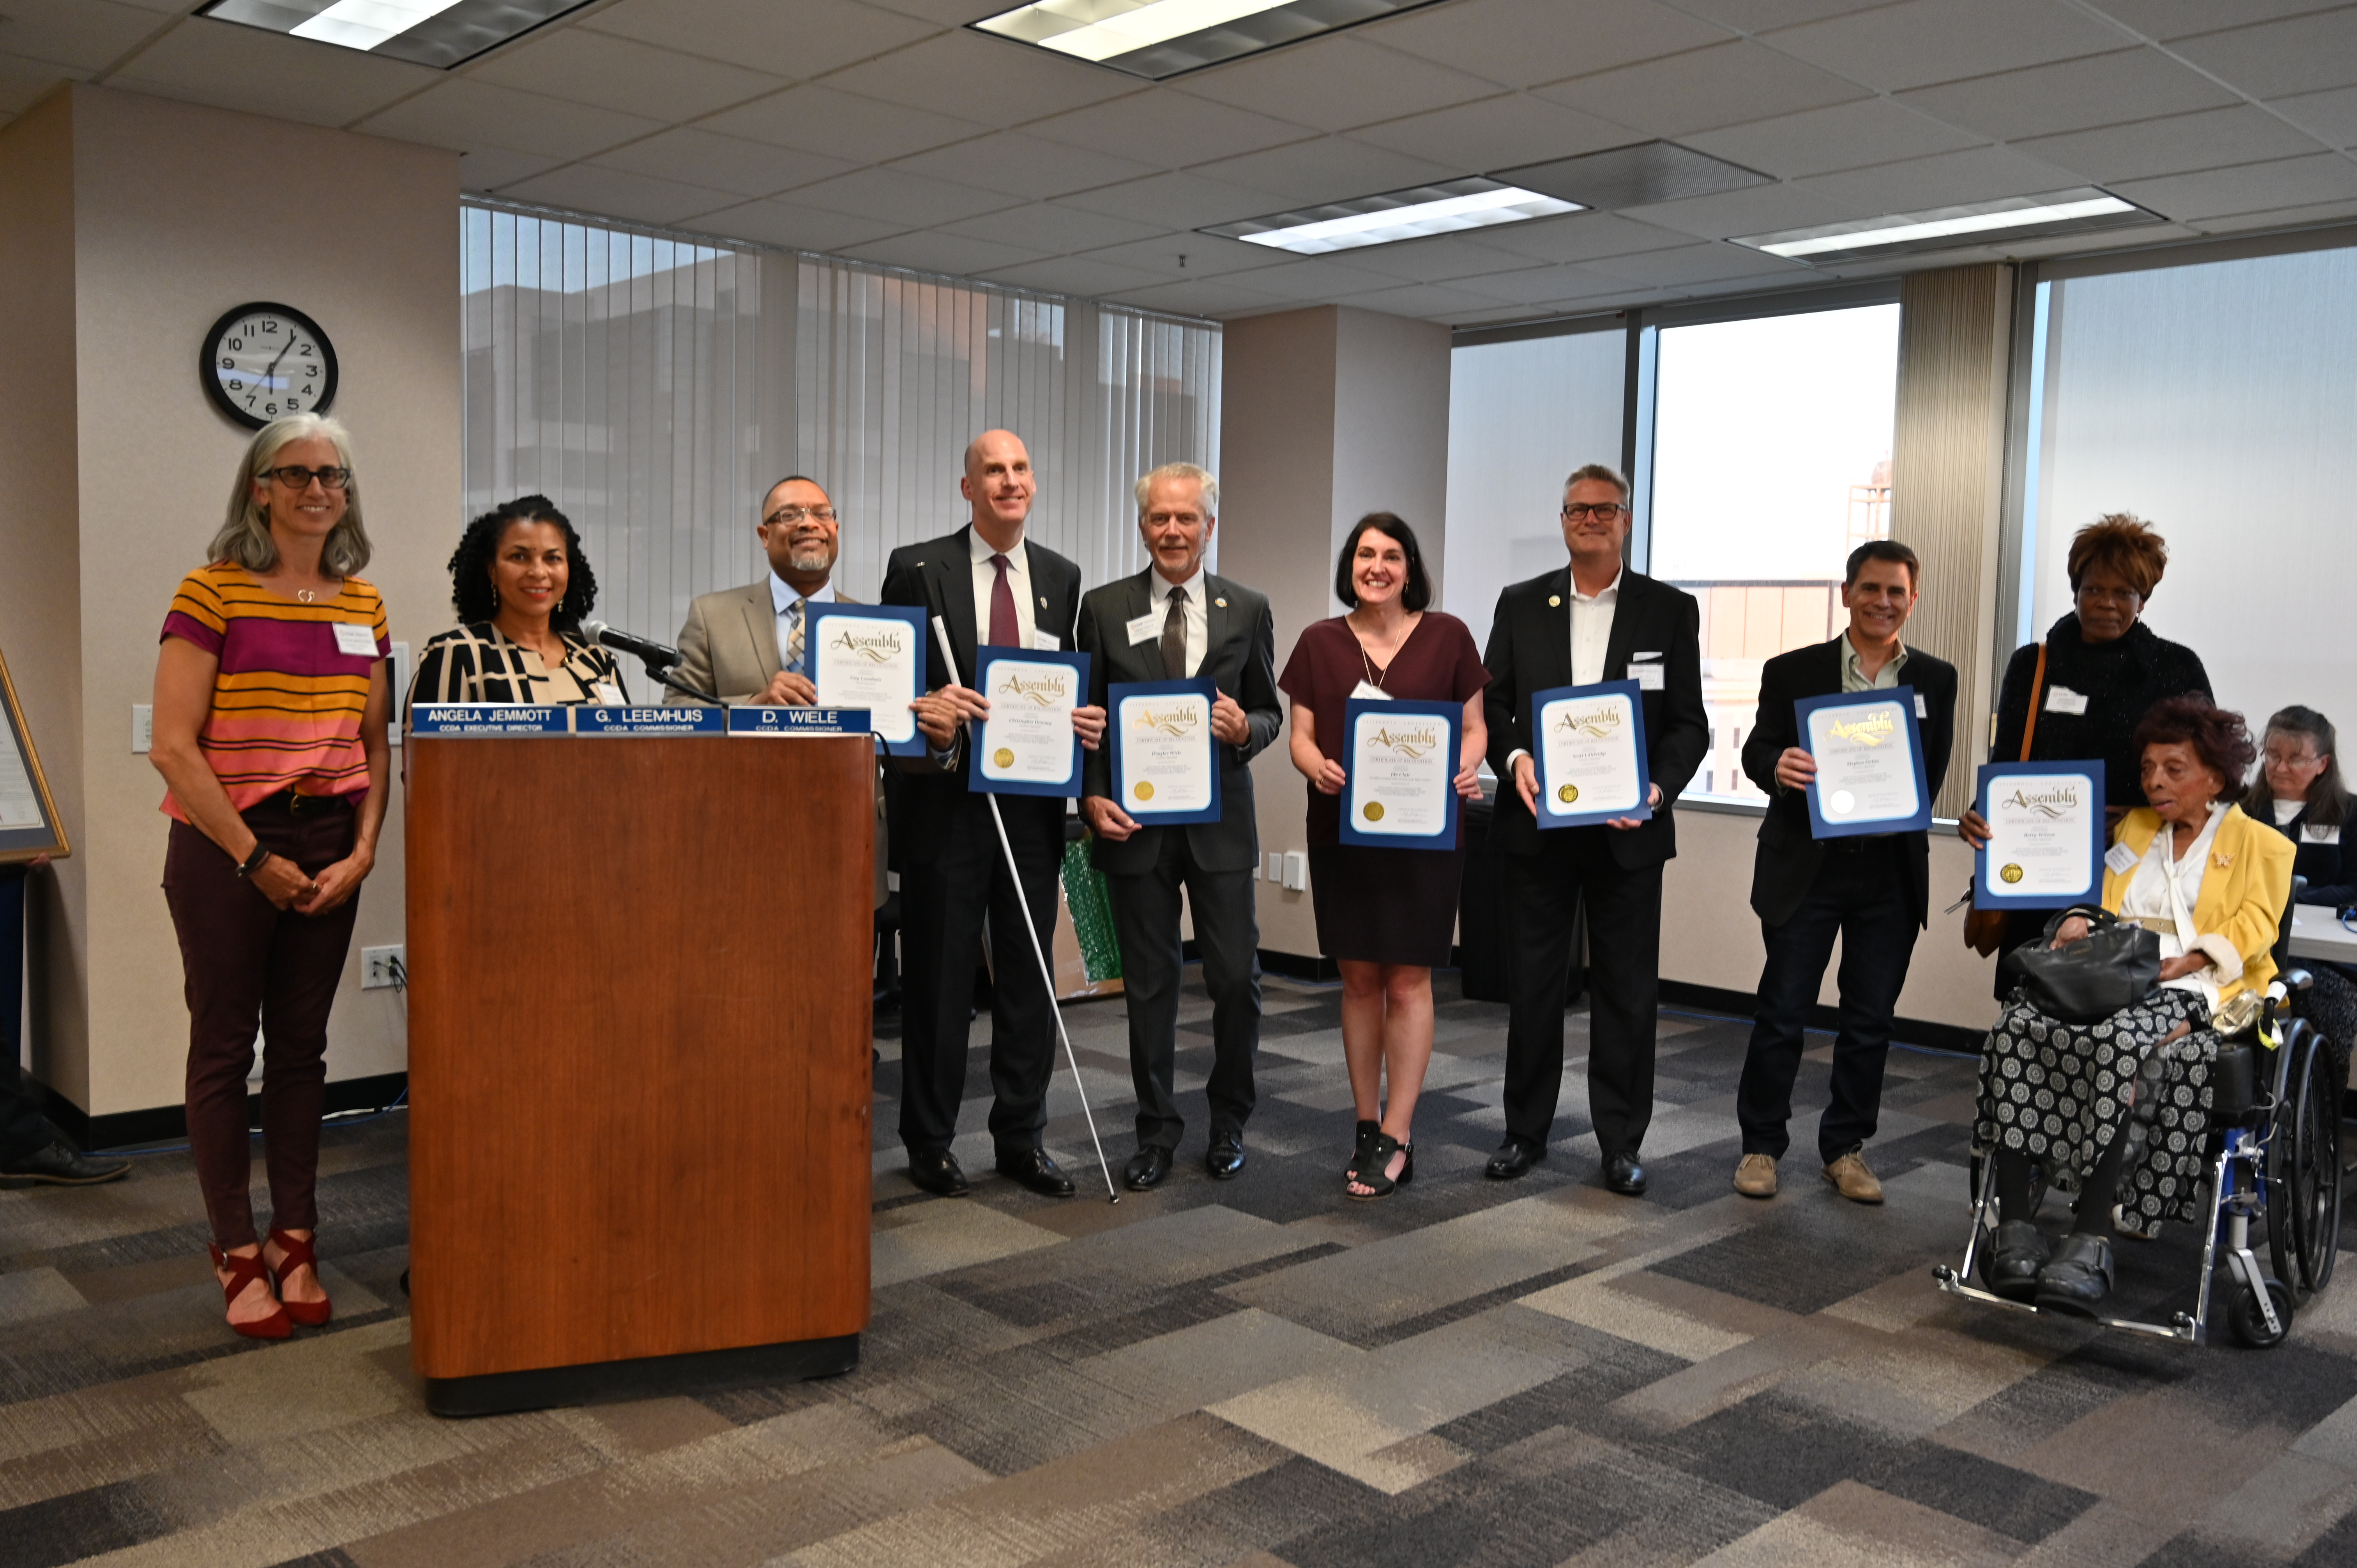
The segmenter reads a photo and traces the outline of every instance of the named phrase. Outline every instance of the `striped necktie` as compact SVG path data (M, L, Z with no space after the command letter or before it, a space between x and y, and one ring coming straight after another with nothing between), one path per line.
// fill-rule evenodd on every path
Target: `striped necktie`
M798 597L787 609L788 626L786 671L793 673L803 673L805 649L805 614L806 599Z

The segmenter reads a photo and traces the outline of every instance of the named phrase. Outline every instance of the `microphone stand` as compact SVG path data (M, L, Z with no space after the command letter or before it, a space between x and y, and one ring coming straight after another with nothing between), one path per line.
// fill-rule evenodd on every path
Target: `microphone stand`
M726 706L719 698L675 678L677 665L659 663L656 660L641 656L642 663L649 678L659 684L709 705L722 707Z

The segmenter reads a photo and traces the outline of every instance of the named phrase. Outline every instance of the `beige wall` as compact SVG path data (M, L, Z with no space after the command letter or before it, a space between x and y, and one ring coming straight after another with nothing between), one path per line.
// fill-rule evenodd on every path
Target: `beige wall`
M174 936L158 886L166 831L160 779L130 747L131 712L151 691L156 632L179 576L201 561L249 433L217 413L196 381L199 339L220 313L248 301L283 302L313 317L337 346L341 381L334 413L351 426L375 559L366 574L388 601L393 639L416 645L449 621L445 561L459 522L458 185L454 154L105 90L72 85L0 133L0 190L29 205L33 232L11 234L8 250L70 254L71 307L65 337L38 361L63 366L72 419L29 458L67 478L38 521L9 519L11 562L22 532L42 571L14 573L0 602L19 686L40 693L31 718L78 850L38 897L38 1075L96 1116L178 1101L187 1029ZM329 1076L339 1079L402 1070L405 1027L395 993L357 991L358 947L402 940L402 845L396 794L331 1028ZM16 330L30 297L54 303L59 286L47 271L0 277ZM70 233L58 233L59 189L70 191ZM10 465L12 475L40 474L31 460Z

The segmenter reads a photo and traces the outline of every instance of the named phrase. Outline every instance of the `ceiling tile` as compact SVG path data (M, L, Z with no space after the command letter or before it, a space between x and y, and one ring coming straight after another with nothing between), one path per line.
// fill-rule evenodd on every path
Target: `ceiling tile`
M835 253L895 231L907 226L814 209L771 199L709 212L683 226L725 237L800 250Z
M2341 201L2302 207L2238 214L2200 220L2191 227L2203 233L2217 234L2291 229L2342 221L2357 217L2357 201Z
M770 196L847 171L854 166L844 160L683 127L606 153L596 160L600 166L716 188L743 197Z
M1188 76L1180 90L1187 94L1333 131L1498 94L1498 83L1343 35L1315 39Z
M1025 133L1168 168L1216 159L1308 139L1317 134L1308 127L1199 99L1165 88L1157 88L1027 124Z
M1005 209L942 226L942 231L1052 253L1070 253L1156 237L1165 232L1165 227L1086 211L1059 203L1037 203Z
M696 118L784 86L781 78L572 27L532 37L495 55L468 73L471 78L674 123Z
M1091 190L1063 199L1066 205L1171 229L1191 229L1259 216L1282 208L1283 200L1271 193L1189 173L1170 173Z
M196 18L173 28L108 79L113 85L308 124L340 125L444 80L444 73L429 68L241 26ZM288 82L300 82L301 91L287 91Z
M1469 172L1478 172L1575 156L1643 139L1639 132L1526 93L1505 95L1362 128L1351 134L1351 140L1366 142Z
M2264 99L2357 83L2357 6L2184 39L2173 46L2179 55L2244 91Z
M0 54L0 111L14 115L30 108L62 81L87 80L91 73L81 70L18 61Z
M2153 118L2155 114L2221 107L2239 102L2236 96L2154 49L2142 48L1943 85L1900 95L1903 103L1938 119L2005 141Z
M579 159L662 129L661 122L458 77L442 80L424 91L360 123L356 128L369 134L469 151L478 146L510 148L565 160Z
M2014 144L2017 150L2071 170L2091 182L2107 183L2297 156L2319 150L2317 139L2258 108L2242 105Z
M1285 199L1283 205L1314 205L1409 188L1472 173L1335 135L1201 166L1192 172L1203 177L1270 191Z
M1308 303L1329 302L1397 285L1399 280L1321 259L1290 259L1244 275L1243 286L1281 298Z
M1135 79L1019 43L963 29L936 37L827 76L827 85L888 102L1006 126L1060 113L1135 91Z
M1513 185L1593 209L1620 210L1769 183L1768 176L1671 142L1654 139L1570 158L1495 171L1496 177Z
M617 35L791 79L804 80L917 41L940 29L935 26L849 0L797 0L789 7L771 0L623 0L592 14L577 25L586 29Z
M985 129L976 123L907 108L841 92L823 85L797 87L709 117L699 124L702 129L865 163L887 160L979 134Z
M1349 253L1350 264L1399 279L1416 282L1445 282L1532 267L1532 259L1496 249L1469 243L1465 235L1443 235L1362 249Z
M1468 314L1482 311L1496 306L1496 299L1438 285L1411 285L1352 296L1349 302L1354 307L1392 315L1451 323Z
M1608 213L1582 213L1497 228L1461 237L1467 244L1552 263L1582 262L1599 257L1690 245L1693 236Z
M1889 0L1680 0L1681 8L1748 34L1756 34L1888 5Z
M1622 282L1566 265L1547 265L1512 272L1485 274L1462 280L1457 285L1469 292L1526 306L1548 303L1587 287L1599 288Z
M870 168L824 180L794 191L794 203L890 222L899 230L947 222L1014 205L1006 196L887 169Z
M1575 25L1567 25L1562 0L1471 0L1468 3L1429 8L1364 27L1357 36L1510 86L1522 87L1582 75L1725 41L1727 30L1651 0L1582 0Z
M904 171L1038 199L1115 183L1157 172L1155 167L1096 151L1043 140L1024 133L997 133L914 156L892 166Z
M1153 274L1082 257L1060 257L998 269L985 275L987 280L1013 286L1090 297L1141 287L1158 281Z
M2184 221L2357 199L2357 163L2329 153L2142 181L2122 182L2115 194L2170 218Z
M1107 296L1110 302L1146 309L1211 317L1244 310L1258 310L1289 303L1239 285L1204 280L1154 285Z
M2115 50L2136 41L2122 29L2051 0L1910 0L1900 4L1773 32L1765 40L1775 48L1878 90L1890 91Z
M1871 99L1687 136L1692 147L1784 179L1834 172L1871 164L1958 150L1975 145L1982 138L1882 99Z
M975 276L992 269L1043 259L1041 252L929 231L904 234L853 247L842 253L852 259L962 277Z
M1793 185L1772 185L1733 190L1626 210L1625 217L1701 238L1713 240L1878 215L1878 209L1869 209L1822 192Z
M111 65L152 36L171 26L169 19L152 11L103 0L8 0L0 25L0 53L23 59L92 71Z
M2332 146L2340 148L2357 146L2357 86L2275 101L2269 106Z
M538 155L490 147L479 147L462 154L458 160L459 181L462 191L489 192L555 166L557 160Z
M1814 177L1796 183L1798 188L1851 204L1869 216L1921 210L2007 197L2038 194L2069 188L2083 182L2072 170L2050 165L2007 147L1984 147ZM1835 220L1801 220L1803 223Z
M1735 41L1663 59L1611 70L1539 90L1542 97L1656 135L1672 136L1786 114L1871 96L1864 89L1749 41Z
M2164 40L2217 30L2222 15L2219 0L2094 0L2093 7L2146 38ZM2334 0L2233 0L2232 20L2243 26L2330 8Z
M876 8L929 22L946 27L963 26L979 18L1011 7L1003 4L985 9L986 0L866 0Z
M736 199L730 193L578 163L528 178L502 189L502 194L520 199L599 215L667 225L730 206Z
M1116 263L1174 280L1232 275L1272 265L1285 259L1288 253L1228 238L1190 231L1179 231L1091 250L1088 258Z
M1622 257L1602 258L1587 264L1588 270L1604 275L1617 276L1652 286L1684 286L1699 282L1767 276L1806 278L1810 271L1801 264L1728 243L1720 242Z

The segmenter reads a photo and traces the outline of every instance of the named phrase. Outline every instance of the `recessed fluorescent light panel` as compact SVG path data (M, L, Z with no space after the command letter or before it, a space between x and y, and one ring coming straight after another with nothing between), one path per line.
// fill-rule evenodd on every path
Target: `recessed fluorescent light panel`
M1402 242L1582 210L1578 205L1481 177L1474 177L1207 228L1204 232L1305 255Z
M1416 8L1433 0L1039 0L972 24L974 28L1080 59L1102 64L1149 80L1160 80L1360 23Z
M1738 238L1732 242L1790 260L1820 265L2156 223L2166 220L2098 188L2081 188Z
M452 67L585 4L587 0L214 0L198 15L437 68Z

